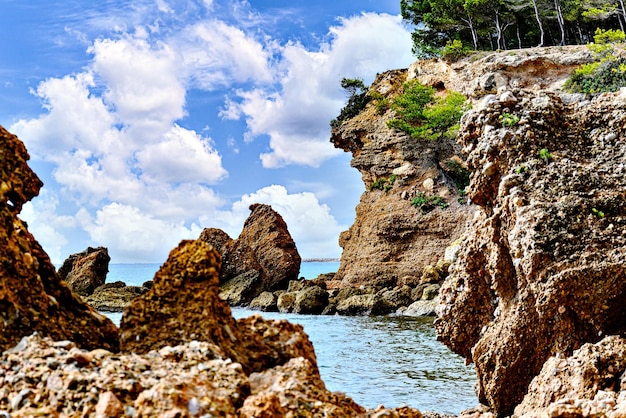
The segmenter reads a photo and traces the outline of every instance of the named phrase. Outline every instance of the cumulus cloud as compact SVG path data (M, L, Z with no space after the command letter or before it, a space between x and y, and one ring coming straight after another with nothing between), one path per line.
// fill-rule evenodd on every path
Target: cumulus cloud
M242 115L245 119L251 136L269 135L271 151L260 156L264 167L272 168L293 164L316 166L339 153L329 142L329 121L337 115L345 99L339 83L342 77L358 77L367 78L378 72L405 66L412 62L410 33L404 28L400 17L381 14L367 13L351 18L341 19L338 25L330 29L330 41L322 46L319 51L310 51L298 43L290 43L282 49L282 59L277 68L280 81L276 92L264 87L238 91L240 101L228 100L222 116L233 118Z
M193 224L188 227L181 222L169 222L153 217L149 213L141 212L138 208L118 203L112 203L97 211L94 219L84 211L77 216L81 220L83 228L88 231L94 241L108 247L112 259L116 262L153 262L157 260L165 260L169 251L173 248L183 239L196 239L201 230L197 225Z
M221 163L221 157L211 146L209 139L198 136L196 132L182 128L175 124L164 136L161 142L154 144L150 144L136 153L139 164L142 168L143 174L151 179L166 182L195 182L212 184L218 181L227 174Z
M238 236L245 220L250 214L249 208L251 204L259 203L268 204L283 217L301 255L308 257L339 257L340 251L338 244L338 237L340 232L346 229L346 226L338 224L327 205L320 203L315 194L309 192L295 193L290 194L284 186L278 185L272 185L260 189L255 192L242 196L240 200L234 203L229 211L217 211L211 219L204 219L206 226L215 227L222 229L234 238Z

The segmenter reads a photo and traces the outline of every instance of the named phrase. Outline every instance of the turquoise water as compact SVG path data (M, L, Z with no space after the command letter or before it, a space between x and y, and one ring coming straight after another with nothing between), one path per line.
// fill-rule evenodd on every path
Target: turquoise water
M328 389L343 392L365 407L374 408L380 404L390 407L400 406L405 404L422 410L454 414L478 404L473 388L476 377L472 366L466 367L463 360L437 341L431 318L410 318L390 316L353 317L331 316L319 316L273 313L261 313L266 319L285 319L303 326L314 346L321 375ZM151 279L160 266L159 264L110 264L107 282L121 280L129 284L138 285ZM337 271L339 262L312 262L302 264L300 276L311 279L322 273ZM233 308L233 316L239 318L260 312L242 308ZM106 314L118 324L122 314Z

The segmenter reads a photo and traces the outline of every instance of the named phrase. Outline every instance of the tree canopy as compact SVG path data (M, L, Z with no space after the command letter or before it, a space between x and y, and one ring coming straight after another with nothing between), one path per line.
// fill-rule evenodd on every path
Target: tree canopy
M577 44L584 44L592 41L594 33L597 28L609 29L614 28L623 30L626 23L626 9L623 0L400 0L401 12L404 20L415 25L413 33L413 52L420 58L440 55L447 46L455 45L457 50L460 41L464 47L477 50L511 49L538 46Z

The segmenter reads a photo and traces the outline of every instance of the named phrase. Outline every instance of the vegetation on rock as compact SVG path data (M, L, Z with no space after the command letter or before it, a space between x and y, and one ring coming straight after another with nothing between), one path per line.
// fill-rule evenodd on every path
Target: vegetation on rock
M351 118L357 115L367 104L371 100L371 96L368 95L368 88L364 83L362 79L354 78L353 79L344 77L341 81L342 88L349 94L347 103L340 111L340 115L329 123L332 128L338 128L344 120Z
M582 65L574 71L572 75L565 84L565 88L573 92L589 93L608 92L613 92L618 90L622 87L626 86L626 58L615 56L615 44L623 44L626 39L626 34L620 30L605 30L597 29L594 36L594 43L588 45L589 49L596 54L597 61Z
M390 108L395 111L397 117L387 122L388 126L405 132L415 139L423 139L436 140L446 138L453 138L458 130L460 117L467 109L465 96L457 92L450 92L444 97L435 96L436 90L432 87L423 85L418 80L410 80L404 84L403 93L394 99Z

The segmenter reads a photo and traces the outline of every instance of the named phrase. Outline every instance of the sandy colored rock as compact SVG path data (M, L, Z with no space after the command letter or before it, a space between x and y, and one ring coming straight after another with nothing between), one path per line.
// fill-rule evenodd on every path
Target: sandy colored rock
M196 340L209 342L219 347L226 357L242 364L245 373L262 370L285 363L292 356L303 356L309 358L312 364L316 364L313 346L300 326L275 322L283 332L283 336L276 335L262 318L250 319L238 322L232 317L230 306L218 296L220 256L212 246L200 240L192 241L183 241L170 254L167 260L155 275L152 288L146 293L134 299L123 315L120 326L121 349L125 352L144 353L162 348L167 345L174 346Z
M265 288L269 290L285 289L290 281L298 278L301 261L301 257L282 217L268 205L260 204L254 204L250 206L251 213L244 223L244 227L237 240L251 247L257 260L265 272Z
M515 416L537 417L547 410L550 416L563 416L566 412L573 413L575 409L580 416L617 416L618 412L626 410L626 356L626 339L616 336L609 336L594 344L587 343L577 350L569 357L551 357L544 364L541 371L531 382L528 392L521 403L515 410Z
M23 205L38 194L43 184L27 165L29 157L25 147L18 138L0 127L0 258L2 262L0 266L0 351L16 345L22 337L36 332L55 339L70 339L81 347L92 348L100 347L115 351L118 347L118 334L115 325L108 319L95 311L74 294L57 274L48 256L18 216Z
M499 414L508 414L521 401L530 383L550 356L567 356L587 342L594 343L607 334L626 333L626 204L626 140L626 104L616 99L616 94L603 94L582 102L564 103L555 93L515 91L516 104L505 108L497 100L481 110L471 111L463 117L461 138L471 171L470 198L482 208L473 221L440 294L441 299L436 326L439 338L455 351L475 363L477 370L479 399ZM520 121L507 126L500 121L503 114L516 115Z
M104 284L106 281L110 259L107 248L101 247L94 248L89 247L82 252L70 255L63 263L61 267L58 271L59 276L66 281L67 285L75 292L82 296L88 296L92 294L96 288Z
M473 209L469 206L459 204L456 187L445 173L446 162L461 153L461 148L453 140L431 141L418 141L401 132L388 128L387 121L394 116L390 109L381 115L376 108L375 101L371 101L357 116L343 122L339 128L333 129L330 139L334 146L352 154L351 165L361 173L365 190L356 209L356 218L354 224L340 235L339 244L343 249L340 266L334 278L346 286L358 286L386 280L386 287L394 287L402 279L404 284L410 276L411 285L418 285L424 267L435 264L444 254L445 248L462 234L466 221ZM391 100L398 94L408 75L407 70L393 70L379 75L370 88ZM449 206L445 209L437 208L426 214L412 206L410 201L420 193L442 196ZM425 180L430 190L426 190L424 184Z

